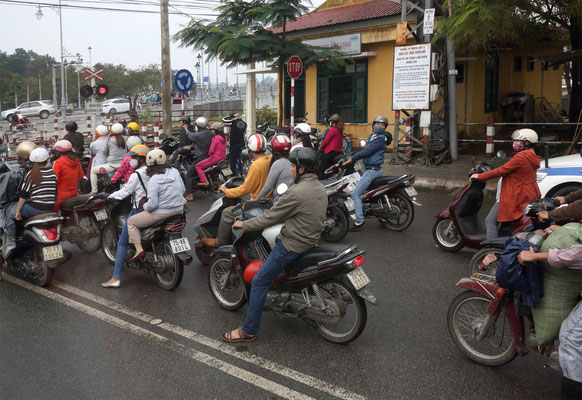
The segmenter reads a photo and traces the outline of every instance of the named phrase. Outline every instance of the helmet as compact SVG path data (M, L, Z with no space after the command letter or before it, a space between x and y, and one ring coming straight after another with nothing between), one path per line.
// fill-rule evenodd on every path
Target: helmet
M319 158L318 154L314 149L306 147L298 147L292 151L289 158L292 163L296 165L296 168L303 167L309 172L315 172L315 171L319 165Z
M294 129L295 134L299 136L309 135L311 134L311 130L310 126L306 123L300 123L296 125Z
M210 125L209 129L213 130L217 130L218 131L223 132L223 125L220 123L214 123Z
M132 136L128 138L126 142L126 145L128 149L132 149L133 147L142 143L141 139L137 136Z
M17 150L16 150L19 157L23 159L28 160L31 153L37 147L36 144L30 141L23 141L17 146Z
M107 135L109 131L108 131L107 127L103 125L96 126L95 133L97 137L102 137Z
M116 123L112 125L111 129L111 133L115 135L124 133L124 128L122 124L120 123Z
M119 119L118 122L120 124L124 127L128 126L127 125L127 123L125 119Z
M139 132L140 126L135 122L130 122L127 126L128 132Z
M196 120L196 125L201 128L203 129L207 127L208 123L208 119L204 117L198 117Z
M525 129L520 129L513 132L512 137L511 135L512 140L527 141L533 144L537 143L538 141L538 135L534 130L527 128L523 128Z
M273 153L285 153L290 151L291 147L291 143L289 139L286 135L275 135L271 142L272 150Z
M264 261L262 260L254 260L247 265L244 271L244 277L245 281L249 284L251 284L253 279L260 269L264 263Z
M329 121L332 122L338 122L343 118L338 114L333 114L330 118L329 116Z
M133 146L130 151L129 154L131 156L141 156L145 157L149 154L150 150L146 145L138 144L140 145Z
M77 123L74 121L68 121L65 125L65 129L70 132L77 131L78 127Z
M266 149L267 140L266 140L265 136L264 136L260 134L252 134L248 139L248 145L249 151L256 152L264 152Z
M70 141L66 140L58 140L53 147L53 151L54 150L61 152L67 152L72 151L73 147Z
M373 121L373 125L375 125L377 123L381 123L385 125L387 128L389 123L387 118L383 116L379 115Z
M191 118L188 116L184 116L180 118L180 121L185 123L189 125L191 124Z
M164 151L159 149L154 149L147 154L146 162L147 166L165 165L166 163L166 155Z
M49 155L48 151L44 148L40 147L33 150L30 154L29 160L32 162L36 162L41 163L46 161L49 159Z

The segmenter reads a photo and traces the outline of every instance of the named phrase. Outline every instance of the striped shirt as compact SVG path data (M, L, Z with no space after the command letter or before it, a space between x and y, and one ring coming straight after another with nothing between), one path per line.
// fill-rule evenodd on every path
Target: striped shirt
M27 173L20 187L20 197L27 200L28 203L34 208L43 211L52 212L55 208L55 204L57 197L57 180L56 175L53 169L48 166L41 168L42 180L40 185L34 185L31 181L31 170Z

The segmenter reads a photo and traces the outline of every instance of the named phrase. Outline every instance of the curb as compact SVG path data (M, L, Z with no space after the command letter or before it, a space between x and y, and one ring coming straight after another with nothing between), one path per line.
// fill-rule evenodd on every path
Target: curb
M414 185L417 189L424 190L429 190L438 191L446 193L452 193L457 191L462 188L467 184L467 180L461 180L437 178L428 178L416 177ZM494 198L496 194L496 190L497 186L496 182L488 182L485 189L486 196Z

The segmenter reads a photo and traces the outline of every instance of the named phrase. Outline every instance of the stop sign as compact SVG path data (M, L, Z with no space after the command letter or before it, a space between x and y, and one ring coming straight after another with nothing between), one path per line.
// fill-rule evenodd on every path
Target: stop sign
M301 59L297 56L292 56L287 63L287 69L289 76L293 79L297 79L302 73L302 69L303 67Z

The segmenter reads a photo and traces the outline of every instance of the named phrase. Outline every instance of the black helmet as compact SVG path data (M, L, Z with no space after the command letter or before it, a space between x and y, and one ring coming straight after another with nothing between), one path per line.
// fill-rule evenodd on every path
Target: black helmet
M386 117L379 115L373 121L373 125L375 125L377 123L381 123L388 127L388 120Z
M78 124L74 121L68 121L65 126L66 131L72 132L78 130Z
M305 147L298 147L292 151L289 157L290 161L295 164L297 168L301 167L305 168L307 172L315 172L319 165L319 158L318 154L314 149Z
M180 121L186 123L188 125L192 124L191 123L191 118L188 116L184 116L180 118Z

